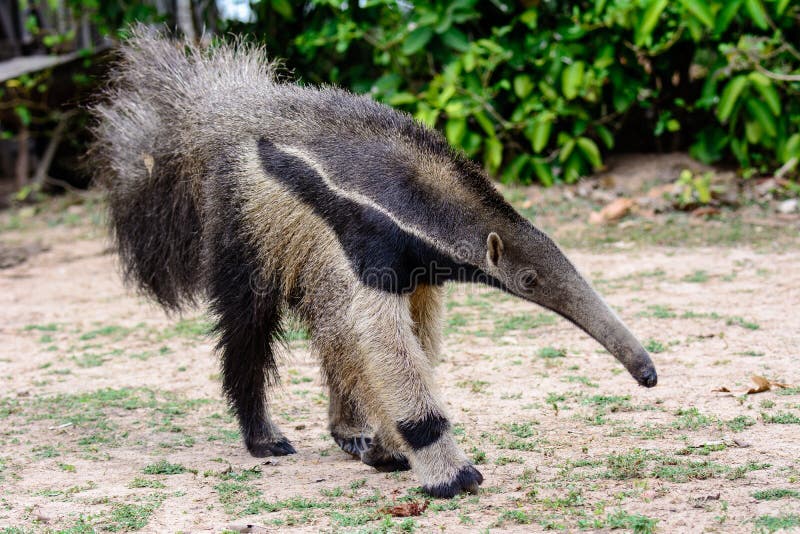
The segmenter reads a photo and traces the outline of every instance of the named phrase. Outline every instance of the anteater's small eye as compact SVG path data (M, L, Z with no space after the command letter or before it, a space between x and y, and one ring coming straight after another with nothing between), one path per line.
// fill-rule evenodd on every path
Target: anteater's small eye
M536 273L532 271L527 271L523 276L521 280L524 289L528 290L532 289L536 286L537 282L537 277Z

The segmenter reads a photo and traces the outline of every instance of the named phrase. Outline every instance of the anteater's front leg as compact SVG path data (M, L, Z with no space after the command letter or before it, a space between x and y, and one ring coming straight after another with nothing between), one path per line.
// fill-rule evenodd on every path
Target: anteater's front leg
M463 491L475 492L483 480L482 476L470 463L457 445L451 433L451 425L435 392L431 362L415 334L408 296L390 294L364 289L353 301L350 317L358 338L362 356L362 379L372 398L368 403L380 420L378 435L384 439L388 450L398 448L404 452L427 493L439 497L451 497Z

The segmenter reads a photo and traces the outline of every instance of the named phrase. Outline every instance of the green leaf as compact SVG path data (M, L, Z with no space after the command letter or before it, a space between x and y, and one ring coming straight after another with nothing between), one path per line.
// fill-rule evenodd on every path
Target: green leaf
M800 158L800 133L795 133L787 140L784 146L783 150L783 154L781 163L785 163L794 157Z
M775 9L778 16L783 16L784 13L789 4L790 0L778 0L777 4Z
M614 148L614 139L613 135L609 129L601 125L595 126L595 131L608 150Z
M487 167L492 174L501 166L503 155L503 146L497 138L489 138L485 140L484 157Z
M714 27L714 18L708 5L702 0L681 0L681 4L693 15L708 28L710 29Z
M745 122L745 134L748 141L753 144L757 144L761 141L764 131L759 122L749 120Z
M594 141L586 137L579 137L577 140L577 144L581 151L595 170L602 168L602 160L599 148Z
M450 144L459 146L467 130L467 123L465 118L450 118L445 125L445 135Z
M769 27L767 14L761 0L745 0L745 6L753 21L761 30L766 29Z
M731 114L737 101L748 84L748 79L743 74L735 77L725 86L717 108L717 115L719 119L723 123L727 121Z
M662 13L668 4L668 0L656 0L651 2L643 16L640 24L637 28L635 42L636 46L643 46L651 36L654 29Z
M511 183L520 181L520 175L523 169L530 158L530 156L526 154L521 154L513 159L512 162L505 167L502 174L502 181L505 183Z
M514 77L513 84L514 91L517 97L524 99L531 92L534 87L534 84L530 76L526 74L520 74Z
M291 3L287 0L272 0L271 5L274 11L281 15L284 19L293 19L293 12Z
M20 120L21 124L25 126L29 126L31 122L31 115L30 111L26 106L22 105L14 106L14 111Z
M566 161L568 157L572 154L576 145L576 141L574 139L570 139L564 143L559 153L559 160L562 162Z
M576 98L582 86L584 75L584 61L575 61L566 67L562 72L561 80L562 82L562 91L565 97L569 100Z
M496 133L494 123L481 111L480 111L473 114L473 117L480 126L489 137L495 137Z
M577 153L573 153L571 157L568 159L563 168L563 172L564 180L568 183L573 183L579 180L583 174L583 165L582 160Z
M552 170L549 164L545 162L538 160L533 160L533 168L536 175L540 182L546 187L552 186L554 184L555 180Z
M760 100L753 98L748 98L745 102L747 109L750 114L760 125L769 137L775 137L777 134L777 126L774 117L765 103Z
M714 28L715 33L720 34L726 30L738 12L742 2L742 0L730 0L725 2L724 1L724 6L717 15L715 20L716 20Z
M549 140L555 115L551 112L544 112L537 117L534 121L532 131L529 137L533 149L535 153L540 153L546 146Z
M441 35L442 41L449 47L460 52L466 52L469 48L469 41L466 35L456 28L451 28Z
M434 33L430 27L418 27L410 33L408 35L403 42L401 49L402 54L407 56L415 53L422 49L431 39Z
M758 72L752 72L748 75L748 79L753 82L752 86L757 90L764 101L768 106L773 115L780 116L781 112L781 104L779 94L769 78Z

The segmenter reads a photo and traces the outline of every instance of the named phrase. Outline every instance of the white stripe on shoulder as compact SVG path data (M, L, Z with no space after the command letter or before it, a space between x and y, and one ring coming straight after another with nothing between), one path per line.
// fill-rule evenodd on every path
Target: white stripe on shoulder
M321 164L306 152L296 147L285 145L275 145L278 150L302 160L318 173L326 187L339 196L382 213L402 230L411 234L452 257L456 257L454 251L445 243L427 234L419 228L400 220L397 216L367 196L359 192L346 190L331 180Z

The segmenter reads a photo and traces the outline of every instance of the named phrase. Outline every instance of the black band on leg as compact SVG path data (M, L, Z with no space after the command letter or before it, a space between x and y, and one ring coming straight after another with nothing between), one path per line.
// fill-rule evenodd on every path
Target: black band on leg
M415 450L420 449L432 444L439 439L442 434L449 430L450 424L448 420L440 415L432 414L428 414L424 419L413 421L403 421L397 424L398 430L407 443Z

